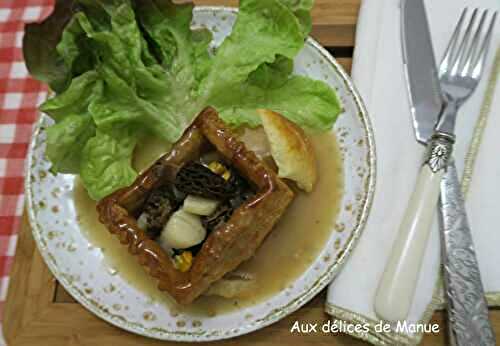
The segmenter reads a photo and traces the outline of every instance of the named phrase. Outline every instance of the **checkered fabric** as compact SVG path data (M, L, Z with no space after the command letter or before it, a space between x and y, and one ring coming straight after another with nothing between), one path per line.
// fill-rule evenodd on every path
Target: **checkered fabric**
M3 307L6 297L10 269L16 246L17 234L23 209L23 196L24 162L33 126L38 114L37 107L45 98L47 94L47 87L29 77L23 61L22 50L22 42L24 23L40 20L50 14L54 0L0 0L0 323L2 318Z

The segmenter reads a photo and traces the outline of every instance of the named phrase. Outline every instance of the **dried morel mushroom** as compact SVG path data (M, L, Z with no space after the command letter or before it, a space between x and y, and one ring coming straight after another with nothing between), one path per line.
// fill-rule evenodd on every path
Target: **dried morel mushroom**
M234 210L229 203L224 203L219 206L213 214L202 218L202 223L205 228L209 232L215 229L219 225L228 221L231 216Z
M159 235L168 219L178 206L173 191L167 186L162 186L152 192L146 202L142 213L138 220L141 227L145 228L146 232L150 238L154 239Z
M229 180L224 179L221 175L215 173L205 166L197 162L190 162L183 166L177 174L175 180L175 185L176 189L186 194L190 194L207 198L221 200L225 200L238 195L242 192L242 185L246 182L234 172Z
M217 228L220 225L228 221L232 215L235 210L239 207L254 194L251 190L247 190L220 205L218 207L215 212L208 216L202 217L202 223L206 230L210 232Z

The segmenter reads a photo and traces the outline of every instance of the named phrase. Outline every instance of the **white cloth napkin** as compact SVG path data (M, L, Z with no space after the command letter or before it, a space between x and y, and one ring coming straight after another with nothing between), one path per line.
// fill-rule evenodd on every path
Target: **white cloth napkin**
M373 309L374 295L415 182L424 149L416 142L411 121L402 63L400 29L400 0L363 0L357 26L356 43L352 72L353 79L364 100L373 123L377 153L377 180L375 197L367 224L357 246L340 274L329 287L327 302L327 311L332 312L329 306L353 313L353 319L362 320L368 319L378 321ZM499 200L500 192L500 157L498 153L500 146L500 84L495 91L488 122L477 157L467 200L467 209L475 243L485 291L500 291L500 272L497 267L500 262ZM438 64L463 7L478 7L500 10L500 0L427 0L425 3L437 62ZM500 45L500 21L498 19L483 79L475 92L460 110L457 125L458 142L455 146L455 157L459 172L463 171L464 161L482 105L496 50ZM413 304L407 321L414 324L420 322L432 298L440 270L439 235L436 221L429 240ZM422 335L407 334L415 343Z

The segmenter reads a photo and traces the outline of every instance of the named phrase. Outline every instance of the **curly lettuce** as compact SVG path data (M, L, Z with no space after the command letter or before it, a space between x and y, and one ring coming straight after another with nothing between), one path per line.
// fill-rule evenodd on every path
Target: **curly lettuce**
M241 0L238 16L231 33L215 51L210 51L211 33L206 29L192 29L193 4L175 4L170 0L57 0L54 12L44 22L27 25L23 45L27 67L34 77L48 84L57 94L41 106L41 110L53 118L56 123L47 130L47 154L54 172L79 174L90 196L97 200L132 182L138 175L131 166L134 147L148 136L155 136L171 143L177 141L196 115L207 105L217 107L224 121L233 126L259 126L256 108L267 108L277 111L304 128L321 131L330 129L340 111L340 104L334 91L323 82L293 75L293 60L302 48L311 28L310 12L314 0Z

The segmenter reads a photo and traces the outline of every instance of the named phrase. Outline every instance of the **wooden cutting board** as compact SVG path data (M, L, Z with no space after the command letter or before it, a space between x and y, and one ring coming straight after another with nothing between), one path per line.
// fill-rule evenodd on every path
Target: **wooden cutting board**
M4 314L4 333L9 346L118 345L124 346L141 345L180 345L177 343L157 341L128 333L101 320L78 304L57 282L47 268L36 248L25 212L19 237ZM275 324L253 333L229 340L211 343L219 345L309 345L366 345L366 343L344 334L334 335L319 333L304 335L291 334L290 330L295 321L323 324L330 317L324 313L325 290L303 308ZM350 72L356 22L360 0L317 0L313 12L313 36L333 53L346 70ZM422 345L445 345L447 340L445 315L438 311L431 322L440 324L441 333L436 335L425 335ZM238 1L226 0L197 0L198 5L219 5L236 6ZM500 336L500 310L491 311L495 329Z

